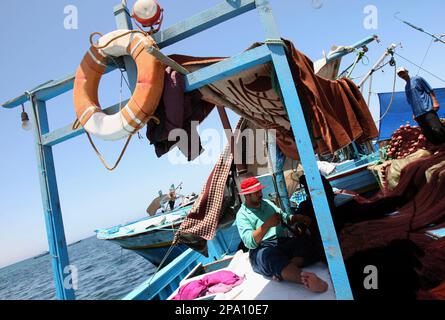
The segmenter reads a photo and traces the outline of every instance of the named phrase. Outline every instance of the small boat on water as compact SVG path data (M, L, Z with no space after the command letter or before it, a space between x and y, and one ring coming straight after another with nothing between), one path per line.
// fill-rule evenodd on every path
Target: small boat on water
M332 187L342 189L354 191L361 194L370 191L379 189L378 183L373 173L367 168L371 165L374 164L381 159L377 151L376 153L372 153L360 159L346 161L341 163L337 164L335 170L330 174L326 176Z
M185 206L181 206L171 211L153 216L149 216L143 219L125 224L106 229L102 229L96 230L97 238L101 240L106 240L117 244L124 249L132 250L152 263L157 266L162 262L163 258L172 244L173 238L176 231L192 207L192 204ZM168 263L187 249L185 245L180 245L174 247L164 262L164 265Z
M169 209L168 202L159 202L154 214L147 210L148 217L109 228L96 230L97 239L102 240L106 240L117 244L124 249L132 250L149 261L156 266L160 265L164 266L178 256L188 248L184 245L178 245L169 250L171 246L174 236L179 227L191 209L193 204L198 197L195 193L188 196L178 195L175 197L181 200L179 205L172 210ZM164 259L168 251L168 256Z

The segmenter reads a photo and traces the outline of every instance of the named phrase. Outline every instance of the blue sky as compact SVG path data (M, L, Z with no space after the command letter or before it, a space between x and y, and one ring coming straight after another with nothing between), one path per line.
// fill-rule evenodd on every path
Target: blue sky
M145 208L160 188L165 190L173 183L184 182L183 193L199 192L213 165L191 164L172 166L166 157L157 159L142 129L143 140L134 138L117 170L111 173L104 169L83 135L56 146L53 150L66 235L68 243L93 235L94 229L111 226L145 216ZM116 29L113 8L119 0L85 1L44 0L40 1L4 1L0 16L1 65L0 104L48 80L61 78L74 72L88 47L88 36L95 31L106 33ZM369 44L369 65L359 65L354 73L355 77L363 75L390 43L402 43L403 47L397 52L420 65L431 39L395 20L393 14L400 11L401 17L434 33L445 34L443 23L444 3L440 0L427 0L416 6L417 1L398 0L390 1L367 1L323 0L320 9L313 8L311 0L270 0L281 35L293 41L296 47L314 60L321 58L322 50L328 51L332 44L348 45L373 34L378 34L382 42ZM20 109L0 109L0 267L47 250L47 243L37 171L34 138L31 132L23 131L20 126ZM254 42L265 40L256 11L250 13L164 49L164 54L177 53L201 56L231 56L242 51ZM159 0L165 11L164 28L221 2L223 0ZM75 117L72 102L72 91L48 102L50 128L55 129L71 123ZM117 102L119 98L119 72L104 76L100 89L100 104L107 106ZM445 79L444 45L433 43L423 66ZM387 92L392 90L393 72L386 68L384 73L379 71L374 78L373 92ZM66 30L63 23L66 16L63 9L68 5L75 5L78 10L78 30ZM117 157L123 145L123 141L110 143L97 142L106 157L111 162ZM366 17L364 7L374 5L378 11L377 30L364 29L363 21ZM212 128L222 130L216 111L201 125L200 130ZM420 71L433 87L444 87L444 83ZM417 68L399 59L397 64L404 64L413 73L417 73ZM378 107L375 94L370 105L374 115ZM343 60L342 67L349 65L354 57L350 55ZM229 111L231 122L235 124L237 116ZM398 79L396 89L401 90L404 84Z

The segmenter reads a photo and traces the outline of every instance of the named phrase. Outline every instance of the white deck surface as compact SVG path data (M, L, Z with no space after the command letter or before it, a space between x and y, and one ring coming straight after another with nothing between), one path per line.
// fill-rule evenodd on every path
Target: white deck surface
M283 281L275 281L254 272L252 268L248 257L248 253L244 253L240 250L235 255L229 265L225 268L220 270L229 270L241 277L245 277L244 282L227 293L221 294L216 294L214 297L215 300L335 300L335 295L327 266L321 262L302 269L305 271L314 272L319 277L328 283L329 287L328 291L321 294L317 293L313 293L302 285ZM206 275L201 275L181 282L181 286L191 281L199 279ZM177 289L169 298L170 299L176 295L178 291Z

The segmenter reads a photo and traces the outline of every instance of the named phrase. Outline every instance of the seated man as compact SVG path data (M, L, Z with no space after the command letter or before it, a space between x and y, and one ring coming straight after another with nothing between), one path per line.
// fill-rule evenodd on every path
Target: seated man
M240 236L244 244L249 250L249 257L254 271L265 276L271 277L275 280L283 280L302 284L313 292L325 292L328 288L328 284L311 272L302 272L300 268L321 260L323 253L321 246L313 237L306 235L293 238L286 237L282 223L292 225L297 222L307 222L307 217L299 215L289 215L281 210L270 201L262 199L262 190L264 186L253 176L242 181L240 195L245 195L245 201L237 213L236 222Z

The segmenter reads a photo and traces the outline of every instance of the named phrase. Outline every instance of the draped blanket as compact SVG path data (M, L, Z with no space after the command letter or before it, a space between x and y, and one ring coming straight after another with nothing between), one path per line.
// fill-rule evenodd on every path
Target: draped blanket
M287 56L300 100L302 104L308 126L312 137L315 150L320 154L332 153L356 140L360 143L378 137L378 132L366 103L356 85L350 79L328 80L318 76L314 72L313 62L306 56L297 50L290 41L285 41ZM256 66L230 77L215 82L208 86L211 90L204 93L202 99L209 102L232 109L236 113L253 122L259 127L276 129L278 134L277 141L285 155L294 159L298 159L295 141L288 116L283 104L274 69L271 63ZM180 55L172 55L169 57L181 64L190 71L194 71L223 60L225 58L205 57L195 57ZM262 45L258 43L248 49ZM290 108L295 106L286 106Z
M445 146L441 146L432 156L420 159L408 165L402 169L398 185L391 191L385 194L381 193L371 199L360 199L363 204L378 207L379 211L375 215L397 211L393 214L380 218L346 225L339 234L339 238L344 259L347 260L363 252L387 247L392 241L405 240L413 242L424 254L416 254L422 265L417 272L422 280L422 289L419 298L432 298L436 293L436 298L445 296L443 286L432 292L427 290L440 285L445 279L445 239L435 240L426 235L426 231L445 227ZM356 214L360 213L361 209L359 207Z

